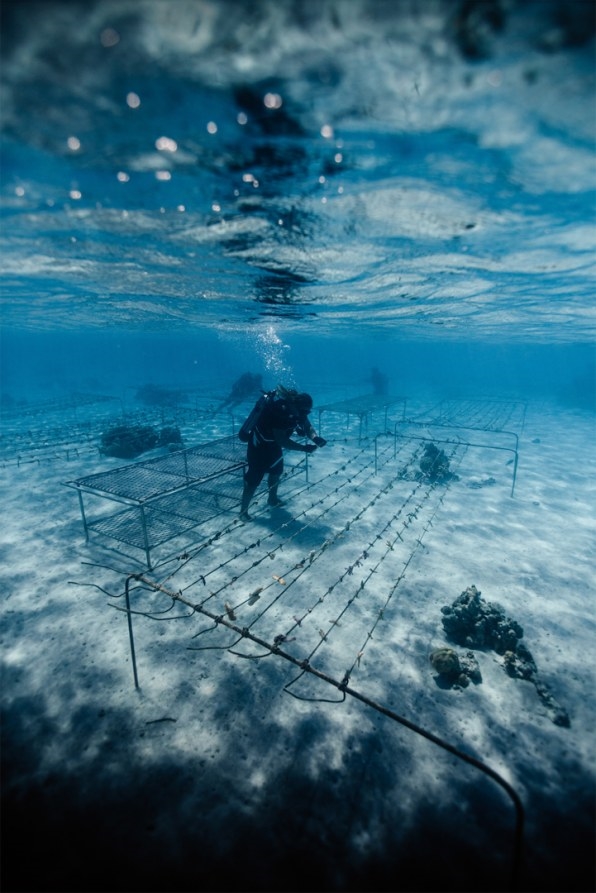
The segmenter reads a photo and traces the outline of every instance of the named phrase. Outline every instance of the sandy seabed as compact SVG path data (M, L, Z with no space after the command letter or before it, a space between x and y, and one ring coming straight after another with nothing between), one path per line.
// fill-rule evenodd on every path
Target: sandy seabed
M420 425L403 427L374 416L364 432L339 416L322 418L328 445L316 453L281 484L285 506L272 510L259 495L250 525L239 522L236 508L222 512L186 538L153 549L150 572L141 551L94 536L85 542L77 495L64 482L127 463L99 456L91 441L24 458L6 452L2 474L2 523L3 889L7 891L352 890L588 891L594 889L594 583L596 482L593 414L541 402L509 425L519 436L519 464L512 498L514 435ZM428 658L435 648L466 649L448 639L441 610L472 585L523 629L523 641L535 659L536 679L515 678L505 671L503 655L488 647L472 649L482 679L463 687L436 673ZM419 478L421 439L443 439L455 478L439 484ZM490 768L514 790L524 810L522 863L515 864L516 809L506 790L489 775L420 734L419 727ZM135 688L124 596L125 579L135 573L183 598L179 601L136 578L129 583L139 688ZM183 432L187 447L200 442L206 427L188 423ZM227 419L212 424L212 436L228 434ZM192 608L194 604L231 624L227 627ZM424 405L407 409L424 419ZM300 455L286 454L290 471ZM351 692L386 709L383 714Z

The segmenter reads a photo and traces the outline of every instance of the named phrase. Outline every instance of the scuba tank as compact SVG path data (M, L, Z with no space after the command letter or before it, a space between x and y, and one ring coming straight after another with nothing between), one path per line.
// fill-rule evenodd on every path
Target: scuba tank
M262 396L258 399L250 413L242 425L238 432L238 438L244 443L248 442L252 433L260 418L265 407L276 395L276 390L267 392L263 392Z

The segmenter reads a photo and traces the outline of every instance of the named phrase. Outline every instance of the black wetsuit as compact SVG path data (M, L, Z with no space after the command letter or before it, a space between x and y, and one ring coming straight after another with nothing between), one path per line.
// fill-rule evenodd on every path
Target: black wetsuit
M266 405L249 439L247 447L247 460L248 466L244 480L252 487L257 487L266 473L279 477L283 471L283 447L301 451L305 448L289 439L294 432L302 436L309 436L314 432L306 415L301 415L282 398L275 398ZM278 432L283 432L282 438Z

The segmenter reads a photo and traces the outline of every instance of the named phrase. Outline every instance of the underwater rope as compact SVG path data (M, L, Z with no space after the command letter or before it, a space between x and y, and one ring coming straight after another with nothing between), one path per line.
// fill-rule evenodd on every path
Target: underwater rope
M154 567L153 571L175 561L179 561L171 573L163 581L170 579L182 568L195 558L206 548L222 535L229 533L236 529L240 523L238 519L234 519L230 524L190 551L174 558L170 557ZM337 475L349 465L358 460L367 450L363 447L356 456L349 457L343 462L342 466L325 475L313 484L309 484L295 491L299 494L312 488ZM276 535L288 522L284 522L280 527L261 538L261 542ZM246 550L242 550L234 557L240 557ZM363 469L371 465L372 460L364 465ZM307 509L300 514L305 514ZM202 574L198 580L202 580Z
M292 522L285 521L276 529L245 547L228 559L185 586L179 591L187 591L200 582L205 586L205 577L215 572L228 563L247 554L253 548L260 546L267 540L275 536ZM171 578L194 557L206 548L219 540L222 535L237 528L237 521L235 520L228 527L216 532L196 549L193 556L189 555L182 556L184 564L174 569L161 583L167 582ZM304 515L317 505L324 503L328 498L354 481L356 477L363 473L372 466L372 459L357 470L355 475L339 484L333 491L329 491L296 517ZM285 543L304 530L311 524L318 520L347 497L343 496L303 526L292 536L279 546L276 550L282 549ZM241 574L208 596L204 603L236 581L238 577L251 570L267 557L274 557L270 551L264 554L262 558L252 564ZM341 466L319 480L323 481L338 475L363 454L368 451L362 448L356 456L346 460ZM139 611L134 613L147 616L151 619L163 619L154 612ZM240 607L250 600L250 597L235 605L234 609ZM119 596L105 592L112 598L120 598L124 593L123 591ZM413 461L414 457L410 457L409 462ZM271 582L271 587L277 584ZM387 450L387 456L389 456L389 450ZM209 632L209 629L201 632ZM164 618L168 619L178 619L176 618ZM292 523L297 519L293 518ZM373 473L369 477L374 477Z
M296 628L323 603L326 599L348 576L352 576L354 568L360 566L367 558L377 542L383 538L390 527L401 515L407 505L419 488L415 486L400 507L366 546L362 548L359 554L316 601L299 616L294 617L294 622L281 638L286 640ZM368 581L376 571L390 547L378 560L361 583L356 592L339 614L329 625L329 629L317 644L308 657L309 661L326 639L332 628L337 625L353 601L360 595ZM368 511L378 500L379 493L362 510L350 521L334 536L332 541L325 544L325 548L340 537ZM381 491L384 495L393 488L392 482ZM400 533L397 533L393 542L397 542L401 537ZM406 521L402 527L402 531L408 526Z
M329 491L289 521L284 521L281 525L252 543L246 546L212 569L203 573L196 579L183 587L184 592L200 582L204 585L207 577L244 555L253 548L260 547L264 543L278 535L287 526L308 513L315 507L322 504L332 495L346 487L373 465L371 460L357 470L355 474L338 485L333 491ZM286 544L322 517L343 499L347 498L348 494L343 496L317 516L309 520L293 534L286 539ZM315 484L308 485L304 490L308 490L337 475L342 471L358 457L353 457L344 462L341 467L326 475ZM198 552L213 542L212 537L193 554L185 557L184 564L174 569L166 579L170 579L194 558ZM227 529L228 532L237 527L238 522L234 521ZM242 575L252 569L253 565L244 571ZM265 553L262 560L272 553ZM216 595L221 589L211 595ZM363 449L359 455L365 451ZM369 477L374 477L373 473ZM277 548L283 548L283 545Z
M393 586L379 611L372 627L369 631L362 646L358 651L352 665L346 672L343 679L347 683L356 666L360 667L360 662L366 647L372 638L375 630L405 573L415 554L422 545L422 541L444 500L448 489L444 488L439 499L438 504L427 521ZM336 619L331 622L330 629L337 624L355 600L360 596L366 585L390 552L394 552L394 547L398 540L403 541L401 535L398 531L392 542L386 540L387 548L370 570L366 578L362 580ZM409 513L402 525L402 532L406 530L437 486L436 482L432 483L425 492L414 511ZM372 549L373 545L384 536L385 532L402 513L406 507L408 500L405 501L395 515L387 523L381 532L376 535L367 548ZM315 646L308 657L308 662L327 638L328 633ZM320 603L345 576L345 572L328 590L319 600ZM286 691L299 680L302 674L298 676L285 686ZM298 695L293 692L288 692L297 698L304 700L312 700ZM411 491L410 498L419 489L420 485ZM453 449L450 458L456 453Z
M344 535L378 500L382 494L386 493L393 488L393 481L391 481L365 505L360 508L354 517L345 523L332 537L328 538L316 549L311 550L308 555L303 558L301 562L295 563L292 569L301 568L300 573L286 585L280 595L255 617L251 624L253 625L280 599L305 571L309 569L312 565L330 546ZM227 582L201 603L205 604L212 597L218 594L237 581L242 576L263 562L267 557L271 557L272 552L265 552L263 556L230 581ZM346 497L342 497L330 506L323 514L332 509ZM250 597L233 607L236 609L250 600ZM270 583L260 591L273 587L276 583ZM207 631L196 633L196 637ZM278 548L283 549L283 544ZM319 514L318 518L323 517ZM323 601L319 598L318 602ZM414 457L409 460L413 461Z
M281 598L285 596L292 585L297 582L304 573L311 568L314 561L318 560L330 546L344 535L357 521L361 519L370 508L375 505L382 496L390 492L394 486L393 478L378 491L366 505L360 507L355 516L345 523L332 537L327 539L316 549L311 550L301 561L295 562L289 572L284 572L283 577L274 576L274 581L258 589L258 598L262 597L260 593L278 585L278 580L283 579L283 588L278 595L251 620L250 627L254 626ZM310 614L315 610L345 577L351 574L355 566L359 566L378 541L382 539L386 531L402 514L410 502L423 485L421 480L407 495L399 508L387 522L381 532L376 534L371 541L352 562L340 576L328 589L300 618L295 617L295 622L285 634L278 637L281 641L288 638L292 631ZM248 566L244 571L225 583L202 600L203 605L230 586L235 584L239 578L261 564L267 557L271 558L275 554L269 551L264 553L261 557ZM434 486L429 486L418 504L402 524L402 532L408 528L412 519L417 517L418 512L433 490ZM232 605L225 604L226 610L233 618L236 611L253 599L254 593L246 598ZM260 540L255 543L250 544L234 557L240 557L263 542ZM225 650L234 646L222 645L224 646L202 646L191 650L218 649ZM416 462L420 450L415 450L408 460L405 467ZM359 589L358 595L363 588L366 582L374 572L383 559L382 555L378 562ZM209 627L195 634L194 639L214 630L216 627ZM154 612L134 612L140 614L144 613L152 619L164 619ZM321 517L346 497L342 497L336 501L317 517ZM286 584L285 579L296 568L300 572ZM326 494L324 500L350 482L346 481L331 493ZM178 591L188 591L198 580ZM403 536L398 532L391 547ZM257 657L254 655L246 655L238 653L240 657ZM214 571L229 562L221 563ZM283 543L276 551L283 549ZM328 633L322 639L327 640ZM204 577L199 578L204 584ZM403 466L400 474L403 475ZM352 598L347 606L354 600ZM307 526L306 524L298 533Z

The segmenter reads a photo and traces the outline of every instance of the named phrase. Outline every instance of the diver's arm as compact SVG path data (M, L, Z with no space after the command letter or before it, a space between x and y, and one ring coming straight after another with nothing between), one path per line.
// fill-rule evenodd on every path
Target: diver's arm
M293 441L285 430L281 429L273 429L273 436L278 445L287 450L305 452L310 452L315 448L309 444L301 444Z
M301 425L300 427L303 434L313 441L313 442L317 447L321 447L326 445L327 441L323 438L318 435L316 431L313 427L309 419L306 419Z
M307 420L306 424L303 426L306 434L310 439L314 441L317 436L318 436L316 431L311 424L309 420Z

